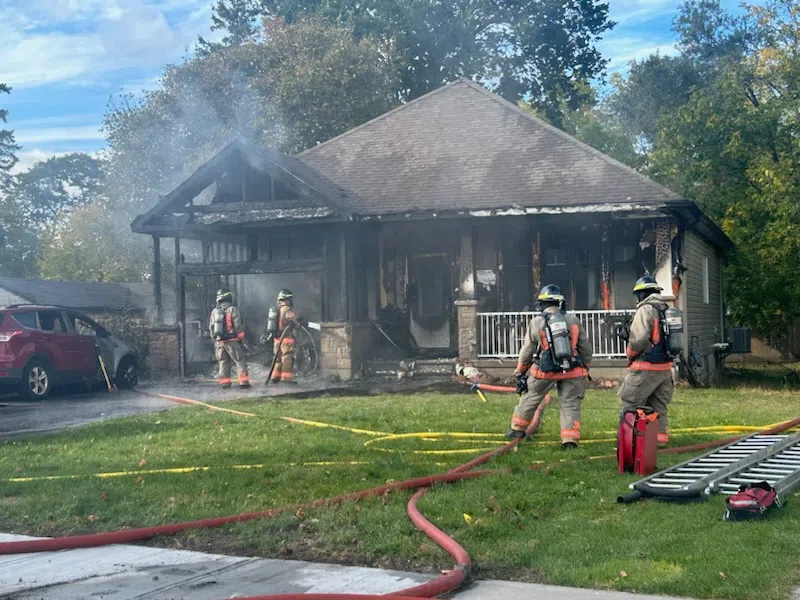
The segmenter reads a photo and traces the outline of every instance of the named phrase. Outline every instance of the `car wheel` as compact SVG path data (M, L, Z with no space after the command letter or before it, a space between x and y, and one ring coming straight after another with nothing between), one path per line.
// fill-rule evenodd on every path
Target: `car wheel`
M119 366L116 379L117 386L123 388L129 389L138 385L138 367L135 360L131 357L127 357L122 360Z
M50 395L52 384L51 368L45 361L38 359L33 359L24 369L19 392L22 397L29 400L44 400Z

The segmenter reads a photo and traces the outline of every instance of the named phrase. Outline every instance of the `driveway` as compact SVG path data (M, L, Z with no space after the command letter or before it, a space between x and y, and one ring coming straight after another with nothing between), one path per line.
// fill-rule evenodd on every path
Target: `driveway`
M158 398L159 394L215 403L245 398L292 396L296 398L312 397L324 394L341 394L352 388L342 384L328 384L314 380L305 381L293 386L255 385L249 390L232 389L222 391L214 381L197 381L163 382L142 386L146 394L125 389L112 394L102 389L87 393L62 393L51 396L48 400L40 402L26 402L14 396L0 396L0 439L43 432L48 432L108 419L156 412L184 406L167 398Z
M116 393L110 394L104 391L76 394L58 394L43 402L28 402L12 397L0 398L0 439L16 436L56 430L111 418L120 417L165 410L177 406L174 402L141 394L126 390L121 390Z

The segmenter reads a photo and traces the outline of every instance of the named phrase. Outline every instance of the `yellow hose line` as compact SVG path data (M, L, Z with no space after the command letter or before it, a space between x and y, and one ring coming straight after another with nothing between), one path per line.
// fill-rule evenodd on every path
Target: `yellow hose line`
M477 395L478 395L481 400L485 403L487 402L487 400L485 396L479 388L476 388Z
M139 393L186 404L201 406L213 411L224 412L240 416L255 417L259 415L251 413L229 409L209 404L199 401L191 399L152 392L137 390Z
M391 435L390 433L384 432L361 429L352 428L315 421L286 417L279 417L283 420L295 424L301 424L316 427L333 429L347 431L353 433L374 436L382 436Z
M13 483L22 483L42 481L70 480L88 478L97 478L101 479L160 474L182 474L224 469L243 470L265 468L265 464L252 464L248 465L216 466L218 467L202 466L156 469L129 471L107 472L93 474L73 475L63 475L9 478L2 481ZM372 464L365 461L345 461L341 462L329 461L315 461L317 462L290 463L286 466L347 466Z

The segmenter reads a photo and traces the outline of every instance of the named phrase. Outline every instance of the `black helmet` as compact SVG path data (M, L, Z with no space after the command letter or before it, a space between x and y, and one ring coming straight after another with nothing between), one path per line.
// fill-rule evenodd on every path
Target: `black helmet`
M540 291L537 299L539 302L550 303L559 303L559 304L565 300L562 290L557 286L553 284L550 284L543 287Z
M543 307L552 306L558 306L561 310L565 310L566 303L565 301L565 297L559 286L552 284L544 286L540 291L537 298L539 308L537 309L542 311Z
M233 301L233 296L231 290L227 288L221 288L217 291L216 298L216 302L219 303L226 299L231 302Z
M290 289L283 288L278 294L277 298L278 302L284 301L291 303L293 300L293 295Z
M638 279L634 285L633 292L640 301L649 296L655 293L657 293L663 290L658 284L655 278L650 275L645 275Z

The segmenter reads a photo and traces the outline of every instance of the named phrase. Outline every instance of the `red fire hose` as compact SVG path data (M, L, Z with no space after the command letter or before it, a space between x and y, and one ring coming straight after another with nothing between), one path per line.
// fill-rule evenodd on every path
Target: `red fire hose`
M72 549L142 541L158 535L173 535L186 530L217 527L232 523L271 517L289 510L305 509L337 504L344 502L382 495L395 490L417 489L408 504L407 513L413 524L457 561L454 569L427 583L386 595L320 594L291 594L251 596L240 600L377 600L388 597L394 600L410 600L414 598L431 598L453 591L463 584L471 570L471 560L465 549L424 517L418 509L417 503L434 483L450 483L508 471L506 469L474 471L472 469L514 449L523 439L515 439L507 444L478 457L444 474L422 477L385 485L335 497L317 500L306 504L181 523L103 533L0 543L0 555ZM695 451L723 445L739 438L735 437L666 450L671 453ZM766 430L763 434L775 434L800 424L800 417ZM539 406L527 431L536 431L544 408L549 402L549 396ZM481 386L484 390L491 391L500 386ZM513 388L502 388L502 391L513 391Z

